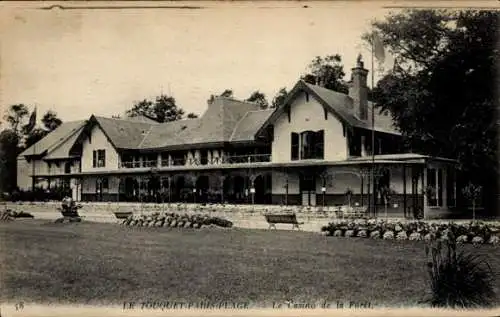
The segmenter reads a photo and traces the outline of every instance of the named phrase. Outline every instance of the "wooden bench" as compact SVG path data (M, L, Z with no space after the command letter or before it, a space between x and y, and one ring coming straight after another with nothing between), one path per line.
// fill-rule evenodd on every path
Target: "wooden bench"
M115 217L119 220L127 219L128 218L133 215L133 212L129 211L130 212L114 212Z
M304 223L302 222L298 223L296 216L296 214L266 214L265 217L266 220L269 225L269 229L273 228L273 226L276 230L276 224L293 224L292 229L296 228L300 229L299 225Z
M355 207L345 208L339 207L338 211L338 215L342 217L351 217L358 218L366 216L367 208L366 206L361 206L359 207Z

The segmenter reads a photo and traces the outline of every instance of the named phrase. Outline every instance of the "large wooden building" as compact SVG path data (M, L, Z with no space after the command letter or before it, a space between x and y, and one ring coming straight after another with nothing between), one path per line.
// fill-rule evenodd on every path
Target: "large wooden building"
M289 94L283 106L276 109L261 110L257 104L220 97L214 99L200 118L164 123L158 123L143 117L112 119L92 115L88 120L67 122L18 156L18 186L22 189L31 190L33 178L36 185L48 188L63 186L70 190L75 199L86 201L148 201L171 202L179 201L303 205L311 206L344 204L348 192L350 203L361 206L373 205L370 193L375 190L375 206L384 206L382 194L389 189L391 194L389 210L413 214L416 210L427 213L434 209L445 210L454 206L456 201L455 164L453 160L402 152L402 136L394 127L390 114L376 111L374 128L371 123L372 104L368 100L367 71L359 60L352 72L349 93L344 94L299 81ZM373 166L375 183L370 179ZM372 131L375 145L372 150Z

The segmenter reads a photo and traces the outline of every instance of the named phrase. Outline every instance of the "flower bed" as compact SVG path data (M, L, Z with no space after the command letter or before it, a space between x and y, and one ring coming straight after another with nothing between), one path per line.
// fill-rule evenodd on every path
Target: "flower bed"
M428 241L436 239L446 240L452 237L458 243L464 243L481 244L486 243L496 245L500 245L500 225L481 222L471 222L466 224L446 223L432 223L421 221L412 221L404 223L400 222L394 222L378 219L358 219L330 223L321 229L327 236L346 237L353 237L379 239L394 240L424 240Z
M173 213L159 214L161 213L155 213L151 215L132 216L124 220L122 224L127 226L156 227L168 227L191 228L198 229L204 227L217 227L230 228L234 225L231 221L218 217L211 217L207 215L184 215Z

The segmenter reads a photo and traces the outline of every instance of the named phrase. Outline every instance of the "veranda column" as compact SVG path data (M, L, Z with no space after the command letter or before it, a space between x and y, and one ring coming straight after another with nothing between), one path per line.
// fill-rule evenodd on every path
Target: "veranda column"
M427 182L427 169L424 165L422 172L422 175L421 184L423 196L423 213L424 219L427 219L428 215L428 201L427 196L425 193L425 186Z
M288 200L289 184L288 173L286 169L285 170L285 206L289 205L288 204Z
M442 171L442 186L443 190L442 199L442 206L445 208L449 207L448 206L448 197L447 193L448 189L448 175L447 168L443 168Z
M171 181L173 176L169 175L167 176L168 186L168 191L169 207L171 203Z
M407 218L407 197L406 178L407 180L406 173L406 165L403 164L403 200L403 204L404 218Z
M435 170L435 185L436 183L435 193L436 205L439 206L440 206L439 195L439 191L441 187L439 176L439 173L440 167L437 167Z
M219 175L219 179L221 192L221 204L224 204L224 184L226 177L226 175L222 174L223 175Z
M257 176L252 172L251 173L249 176L250 186L250 190L252 206L254 206L255 202L255 190L254 183Z

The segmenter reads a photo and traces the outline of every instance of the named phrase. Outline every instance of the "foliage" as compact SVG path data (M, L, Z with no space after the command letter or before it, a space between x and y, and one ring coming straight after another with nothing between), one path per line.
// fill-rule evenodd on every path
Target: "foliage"
M57 117L57 113L53 111L49 110L44 115L41 120L46 130L51 131L55 130L58 127L62 124L62 120Z
M426 247L426 255L429 259L427 266L429 276L431 292L430 304L435 307L470 308L491 306L495 299L495 293L493 288L494 278L494 274L487 262L478 255L469 254L462 251L457 253L457 243L454 234L450 231L446 240L433 240Z
M453 233L454 237L466 236L466 239L460 237L461 243L475 243L474 238L480 238L482 242L478 243L486 243L494 245L498 245L500 234L500 225L496 224L489 224L473 221L467 224L443 223L439 224L426 222L417 220L404 223L398 221L394 221L379 219L351 219L334 222L322 227L320 230L330 236L337 236L344 237L347 230L353 230L355 237L359 231L367 231L362 237L372 237L372 233L377 232L376 236L381 237L387 232L393 232L392 236L400 240L419 240L432 236L439 239L446 239L448 232Z
M22 104L14 104L16 105L11 105L8 109L8 110L4 117L6 121L10 124L12 130L16 133L21 133L21 129L25 120L27 117L29 113L28 107L26 105Z
M497 202L494 194L497 189L498 161L496 157L497 137L496 106L495 93L497 85L495 67L498 61L498 51L497 47L499 12L490 11L406 10L388 15L385 19L374 22L374 31L380 34L382 41L395 58L395 65L393 70L379 81L374 92L374 97L380 110L390 110L397 126L405 137L407 149L425 154L455 158L459 160L463 178L483 186L485 201L494 211ZM368 33L364 39L370 38Z
M466 199L470 201L472 203L473 213L473 219L475 219L475 213L476 203L479 198L480 198L482 190L482 186L471 183L470 183L462 189L462 193Z
M50 131L40 128L34 128L28 135L27 133L24 143L25 143L24 147L26 148L30 148L29 147L37 142L47 135Z
M221 97L232 98L234 96L233 91L232 89L227 89L220 95Z
M16 187L17 171L17 155L19 152L19 136L15 131L11 129L7 129L0 132L0 193L5 192L10 192Z
M258 104L259 104L262 109L265 109L269 107L269 103L266 98L265 94L257 90L258 91L253 92L248 99L245 100L249 102L254 102Z
M283 88L280 88L280 89L273 99L271 105L272 108L277 108L283 105L285 101L288 94L287 90L284 86Z
M233 90L231 89L226 89L219 95L218 95L219 97L232 98L234 97ZM213 102L216 96L217 95L211 95L209 100L208 101L209 103Z
M308 73L301 78L308 83L321 86L325 88L344 93L348 93L348 87L346 83L343 79L345 75L343 68L341 56L338 54L333 55L328 55L324 57L317 56L312 60L308 66Z
M147 215L137 216L131 216L123 221L122 224L129 226L156 227L177 227L198 229L204 227L210 227L214 226L219 227L230 228L234 225L231 221L218 217L211 217L207 215L202 215L198 214L192 215L182 215L175 213L167 213L165 214L155 213L148 216Z
M169 122L179 120L183 118L185 113L183 109L177 106L175 98L163 94L156 97L155 101L145 99L133 105L133 107L126 112L127 116L132 117L141 115L161 123L165 122ZM192 113L188 115L189 118L193 118L196 115Z

